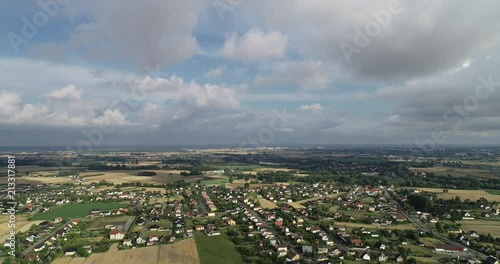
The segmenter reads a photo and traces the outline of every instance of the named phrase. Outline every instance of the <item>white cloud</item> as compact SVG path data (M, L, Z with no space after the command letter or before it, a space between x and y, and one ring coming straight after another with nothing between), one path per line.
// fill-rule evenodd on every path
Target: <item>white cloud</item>
M150 112L154 111L158 109L158 105L150 102L147 102L144 107L144 111L149 112Z
M125 125L129 124L124 115L117 109L106 109L103 114L103 115L98 117L91 120L90 119L91 124L100 125L100 126L119 125Z
M0 90L0 115L9 115L14 114L17 109L18 105L21 101L20 95L17 93L8 91Z
M217 69L212 69L208 71L205 75L205 78L208 79L216 79L221 77L223 72L221 68L215 68Z
M323 110L324 109L321 105L320 103L314 103L316 104L304 105L300 106L299 109L305 111L318 112Z
M49 99L60 100L64 100L68 99L71 100L80 99L84 92L82 89L77 89L75 85L74 84L70 84L65 87L57 90L54 90L44 95L44 97L48 98Z
M186 82L181 78L174 75L169 78L152 78L148 76L128 83L118 83L117 86L129 86L129 89L143 92L152 96L157 99L168 100L190 107L210 109L234 109L239 106L239 102L236 98L235 94L237 87L221 85L215 85L207 83L203 84L199 84L194 81Z
M287 36L275 31L264 32L259 28L253 28L240 37L235 32L228 36L227 36L223 47L221 51L222 56L229 59L234 60L254 62L271 58L276 58L283 57L286 52L288 39Z

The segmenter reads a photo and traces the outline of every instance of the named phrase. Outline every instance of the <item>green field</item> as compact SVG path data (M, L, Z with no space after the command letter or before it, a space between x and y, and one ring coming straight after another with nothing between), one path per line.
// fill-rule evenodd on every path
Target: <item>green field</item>
M500 190L496 190L488 189L484 191L488 192L489 194L496 195L500 195Z
M107 210L120 208L126 208L127 205L117 202L112 202L108 203L102 202L89 202L82 204L68 204L60 206L55 208L51 211L36 214L31 220L53 220L57 217L62 217L63 219L72 218L77 218L84 217L88 214L90 210L94 208L98 208L102 210Z
M273 167L259 165L255 164L235 163L228 163L222 164L216 163L218 164L211 164L211 165L216 167L219 169L233 170L250 171L257 169L267 168L271 168Z
M227 237L224 232L219 236L208 237L203 233L195 232L194 236L195 238L199 256L201 264L213 264L228 263L235 264L244 263L240 255L237 251L235 246Z

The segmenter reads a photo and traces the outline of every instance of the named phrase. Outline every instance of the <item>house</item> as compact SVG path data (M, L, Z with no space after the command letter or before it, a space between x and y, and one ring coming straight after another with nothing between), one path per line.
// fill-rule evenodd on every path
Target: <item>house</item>
M388 260L388 257L386 255L382 254L381 254L378 259L379 262L384 262Z
M109 235L111 240L120 240L124 238L125 234L125 232L121 230L114 230L109 233Z
M402 256L398 256L396 259L396 263L404 263L404 258Z
M236 223L233 219L229 218L228 217L226 221L227 225L233 226L237 224Z
M277 253L279 257L286 256L288 249L288 244L284 243L285 244L280 244L276 247L277 249Z
M317 251L319 255L320 254L327 254L328 252L328 248L326 247L318 247Z
M65 256L72 256L76 254L77 250L74 248L69 248L71 249L67 249L64 253Z
M205 229L205 234L208 236L216 236L221 235L221 234L217 227L213 224L208 224L206 228Z
M340 249L336 248L330 252L329 255L333 257L337 257L338 256L342 253Z
M202 231L206 228L202 225L196 225L195 228L196 231Z
M286 260L289 262L298 261L300 259L300 255L299 255L296 253L292 251L293 252L289 252L286 256Z
M475 231L469 231L468 235L469 235L470 238L479 238L479 234Z
M24 255L24 260L25 260L33 262L38 262L40 259L38 254L31 253Z
M351 245L359 247L361 247L363 244L361 239L351 239Z
M139 244L145 244L146 242L146 240L141 237L139 237L136 239L136 243Z
M82 247L88 254L91 254L92 252L92 246L90 245L86 245Z
M381 250L385 250L386 249L386 245L382 244L381 244L379 248Z
M130 239L124 239L122 244L123 246L127 246L131 247L132 245L132 240Z
M152 225L147 228L151 231L156 231L161 228L160 227L159 225Z
M56 217L54 221L54 223L58 223L62 222L63 218L62 220L62 217Z
M465 212L463 215L462 219L465 220L474 220L474 218L469 212Z
M458 228L449 228L447 231L448 233L453 234L461 234L462 232L462 230Z
M366 252L362 254L362 259L366 261L370 261L371 258L370 255Z
M41 244L33 248L34 253L35 252L39 252L43 250L44 248L45 250L45 245L43 244Z
M302 248L302 252L305 253L312 253L313 251L313 246L307 245L303 245Z

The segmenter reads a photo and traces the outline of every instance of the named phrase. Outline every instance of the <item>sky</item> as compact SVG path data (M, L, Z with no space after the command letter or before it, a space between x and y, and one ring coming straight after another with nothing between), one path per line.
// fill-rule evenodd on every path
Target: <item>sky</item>
M500 1L432 0L412 1L384 0L358 1L322 0L156 0L140 1L18 0L0 2L0 146L65 146L69 149L86 150L104 146L143 145L204 145L225 144L243 147L259 147L284 144L413 144L421 148L436 147L449 144L500 144Z

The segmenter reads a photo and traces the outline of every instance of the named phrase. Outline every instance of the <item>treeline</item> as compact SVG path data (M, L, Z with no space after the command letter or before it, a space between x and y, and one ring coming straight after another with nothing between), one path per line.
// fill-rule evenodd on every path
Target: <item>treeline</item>
M138 176L153 176L157 175L155 172L151 171L142 171L138 173Z
M90 164L83 165L85 166L90 170L100 171L113 170L158 170L163 169L159 166L155 165L133 166L130 166L130 167L124 164L110 165L103 164L99 163L94 163Z
M459 189L478 189L482 188L487 189L496 189L500 188L500 180L495 179L485 180L480 180L476 178L468 177L443 176L439 176L432 173L428 173L426 177L414 177L403 179L399 186L408 187L421 187L436 188Z
M406 195L407 198L406 203L414 209L414 210L419 211L431 213L432 215L439 216L445 215L449 213L451 221L457 221L462 220L462 211L466 211L478 208L478 204L482 204L487 203L487 200L483 198L476 201L473 201L469 199L461 200L459 195L452 199L445 199L437 198L437 195L433 193L422 193L424 194L411 193L411 190L402 190L399 195Z
M190 176L203 175L204 173L200 170L192 170L190 171L182 171L181 170L180 175L185 176Z

